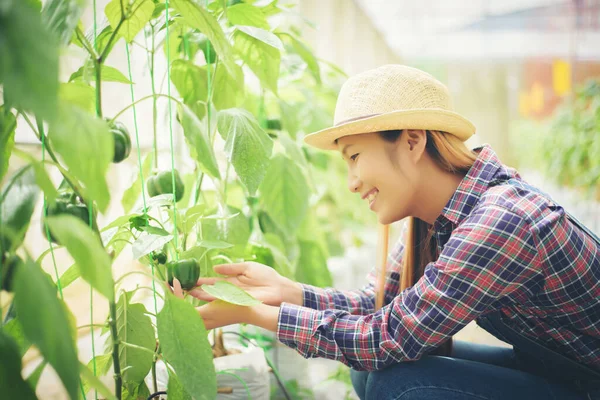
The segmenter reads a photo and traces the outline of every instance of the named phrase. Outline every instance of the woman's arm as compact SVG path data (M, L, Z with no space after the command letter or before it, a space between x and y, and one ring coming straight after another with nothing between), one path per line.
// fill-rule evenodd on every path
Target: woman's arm
M376 370L396 362L419 359L426 352L438 346L487 309L501 306L504 301L530 296L543 275L536 254L536 247L528 223L511 211L501 207L492 206L474 212L453 233L437 261L428 265L422 278L412 287L406 290L376 313L364 316L352 315L348 311L334 310L319 311L284 303L281 307L257 306L248 315L248 322L276 331L279 340L306 357L323 357L338 360L358 370Z

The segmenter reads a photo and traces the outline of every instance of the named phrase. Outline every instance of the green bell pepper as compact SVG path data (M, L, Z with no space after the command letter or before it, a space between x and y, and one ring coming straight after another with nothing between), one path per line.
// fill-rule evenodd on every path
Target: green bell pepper
M125 125L118 121L114 121L110 126L110 130L113 135L114 141L114 152L113 163L119 163L128 157L131 152L132 145L129 133Z
M149 196L152 197L162 194L173 194L172 175L171 171L162 171L148 178L146 182ZM173 172L175 179L175 198L176 202L180 201L183 197L185 188L182 180L176 168Z
M47 216L51 216L69 214L78 218L87 225L89 225L90 220L90 215L88 207L85 203L81 202L79 198L71 191L65 190L67 191L59 191L55 204L51 206L47 206ZM46 224L42 218L42 232L45 238L46 236ZM55 238L50 231L50 239L54 244L59 244L56 238ZM97 228L95 224L95 216L96 212L94 209L92 222L94 223L92 229L96 230Z
M189 290L195 287L200 275L200 265L197 259L193 258L170 262L167 265L168 282L172 287L174 277L178 279L183 289Z

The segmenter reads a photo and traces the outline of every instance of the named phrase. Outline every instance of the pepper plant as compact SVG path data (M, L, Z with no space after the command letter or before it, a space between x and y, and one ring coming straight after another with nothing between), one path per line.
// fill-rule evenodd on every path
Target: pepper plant
M303 282L321 286L332 284L325 259L340 252L341 244L335 239L345 217L348 226L365 220L352 200L340 195L346 190L343 161L302 146L302 134L329 125L342 71L315 56L300 38L298 28L285 18L291 10L277 1L111 0L102 11L93 0L45 0L4 0L0 6L0 83L2 90L0 113L0 180L6 177L11 157L20 157L27 164L5 180L0 199L0 254L2 258L0 304L8 304L0 333L0 391L9 398L34 399L37 381L47 363L57 372L70 399L93 397L128 399L146 398L157 391L156 362L162 358L169 370L168 398L213 399L218 389L207 332L191 301L178 299L162 286L176 276L190 290L199 276L213 276L212 265L253 259ZM107 335L106 348L84 365L77 359L77 330L72 313L63 299L63 290L77 279L83 279L110 304L102 334ZM140 175L120 200L124 213L102 227L97 218L107 212L111 195L106 175L109 168L118 168L135 156ZM129 53L133 45L144 48L151 79L152 96L134 99ZM136 121L136 103L152 101L153 150L140 149L138 125L126 126L121 115L132 112ZM119 82L132 102L113 116L104 115L102 106L103 82ZM222 283L204 288L217 298L237 304L252 306L258 301L232 284ZM59 81L59 52L67 46L85 53L81 66L64 82ZM42 145L42 160L15 146L16 122L25 124ZM113 278L113 262L126 249L148 269ZM29 228L39 220L49 246L35 260L24 239ZM190 171L176 170L172 138L182 134L196 169ZM75 263L62 274L47 274L41 265L59 251L68 251ZM25 381L21 375L21 358L32 345L38 349L45 361ZM107 64L118 40L125 41L129 68L125 73ZM170 135L171 167L159 169L158 135ZM132 274L142 274L153 283L128 291L122 289L123 278ZM167 59L167 88L157 91L157 57ZM158 131L159 100L165 100L169 121L168 133ZM154 310L132 299L141 289L154 298ZM94 25L86 28L80 20L85 6L94 6ZM113 367L115 390L109 389L98 379ZM32 218L37 202L43 202L39 218ZM50 177L60 172L58 189ZM255 77L259 85L247 84L248 77ZM153 377L150 389L144 381L147 375ZM214 189L208 189L205 181L210 180Z

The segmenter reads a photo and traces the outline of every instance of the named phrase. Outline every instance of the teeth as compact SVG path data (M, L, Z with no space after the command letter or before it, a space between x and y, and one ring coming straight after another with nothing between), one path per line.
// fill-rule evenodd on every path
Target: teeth
M378 192L379 191L375 191L375 192L369 194L366 199L367 199L369 203L373 201L373 199L377 196Z

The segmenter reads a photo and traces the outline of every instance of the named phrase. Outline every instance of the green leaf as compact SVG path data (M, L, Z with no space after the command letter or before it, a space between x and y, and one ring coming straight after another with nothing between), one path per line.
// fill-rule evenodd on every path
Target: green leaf
M3 1L0 10L0 63L0 82L3 86L4 97L10 106L23 111L30 111L38 117L51 121L55 120L57 112L58 90L58 58L59 50L55 35L51 34L42 22L40 13L28 1Z
M155 349L156 343L153 326L150 318L146 315L147 311L143 304L130 304L128 296L132 295L127 292L123 292L120 297L117 304L117 332L119 341L135 345L149 350L149 352L123 345L119 345L119 359L124 381L141 383L152 367L153 353Z
M133 243L132 250L134 259L138 259L150 253L163 247L167 243L173 239L173 235L168 235L168 236L145 233L139 236L137 240Z
M197 29L206 35L231 76L237 82L241 82L242 79L241 70L235 63L233 59L233 50L221 27L215 17L197 3L187 0L171 0L168 4L180 13L183 18L183 22L193 28Z
M164 306L157 316L157 324L158 336L165 359L172 365L186 392L198 400L213 400L217 394L216 375L214 367L212 350L207 338L207 333L201 317L192 305L166 292Z
M207 134L205 127L189 108L184 105L180 108L181 118L181 122L188 145L190 150L190 154L198 163L199 168L205 173L216 179L221 179L215 155Z
M15 305L26 337L37 347L44 357L52 366L62 381L71 399L77 399L79 382L78 361L74 343L71 339L70 323L65 310L56 295L56 291L49 278L36 263L28 259L17 269L15 279Z
M12 338L17 344L20 356L23 357L24 355L31 346L31 343L27 339L23 331L23 328L18 318L13 318L1 327L6 333L12 337Z
M124 400L146 400L151 394L148 387L144 381L140 382L131 382L125 381L123 385L122 398Z
M9 251L16 248L22 244L31 219L32 214L39 195L40 190L35 183L35 174L31 165L27 165L16 172L3 189L0 199L0 248L3 251Z
M36 184L42 189L49 203L52 204L54 203L58 195L57 190L51 180L42 162L36 162L31 165L34 169L35 173Z
M9 399L36 400L37 398L34 391L29 384L24 381L21 374L22 367L21 360L17 345L11 337L4 332L4 330L0 329L0 358L3 362L0 362L0 392Z
M280 71L281 52L280 51L283 47L280 40L273 34L267 31L252 27L244 27L238 26L234 36L234 47L240 56L259 79L263 85L277 95L278 89L277 85Z
M84 194L86 201L90 198L95 200L101 213L106 211L110 198L106 177L106 172L113 159L114 145L114 140L108 129L106 122L91 115L76 107L70 106L63 106L60 113L60 117L56 123L50 127L49 138L55 151L61 155L69 171L85 185Z
M16 127L16 118L10 111L6 110L5 106L0 106L0 149L2 149L0 152L0 182L1 182L8 169L8 164L14 145L14 139Z
M175 373L170 373L169 375L167 389L168 395L172 397L169 397L174 400L193 400L191 396L187 393Z
M205 102L208 96L207 81L207 75L206 71L195 65L191 62L186 60L174 60L171 64L171 79L181 97L182 97L185 104L193 104L199 101Z
M241 78L236 81L229 73L226 69L217 67L215 70L210 64L210 66L214 75L214 86L212 100L216 109L221 110L240 106L243 102L244 93L245 89L244 84L244 76L242 70L242 68L236 65L234 68L240 71L235 73L237 77L238 73ZM202 68L206 70L206 66Z
M243 3L240 3L227 8L227 17L230 23L234 25L242 25L253 26L267 30L271 29L264 14L260 9L252 5Z
M254 195L264 177L269 165L273 147L273 141L261 127L255 117L244 109L235 108L220 111L217 115L217 124L219 133L226 141L224 149L226 153L228 161L232 163L237 174L248 190L250 195Z
M154 3L150 0L136 0L130 6L128 1L123 1L126 20L124 21L117 34L122 37L128 42L131 42L140 31L150 20L154 11ZM121 0L113 0L105 7L105 13L113 29L116 29L122 17L121 8Z
M128 84L132 83L124 74L117 69L103 64L101 67L101 74L102 82L115 82ZM88 63L80 68L70 76L69 81L73 81L77 82L81 80L85 82L91 79L95 79L95 74L93 64L90 63L88 68Z
M320 287L330 287L333 283L332 278L327 266L327 260L325 254L325 252L320 244L314 241L299 240L300 250L300 257L296 271L296 281Z
M300 167L294 162L282 154L278 154L271 159L271 164L260 187L260 200L263 207L269 214L277 225L281 227L289 236L293 235L306 215L309 203L310 192L308 188L308 184Z
M317 59L312 52L305 43L292 34L287 32L285 33L276 33L279 37L292 47L292 48L306 63L311 73L314 77L317 83L320 84L323 82L321 80L320 67Z
M31 374L27 377L27 382L34 391L35 391L36 388L42 373L45 368L47 364L47 362L46 361L42 361Z
M60 282L62 289L64 289L81 276L80 270L76 263L73 263L60 277Z
M76 217L69 215L60 215L47 218L49 227L53 235L57 238L59 242L65 246L79 267L82 278L88 282L91 286L108 299L112 300L114 296L114 284L112 276L111 263L111 259L103 247L99 237L86 224Z
M84 0L48 0L44 5L42 12L42 19L52 33L58 38L61 45L67 45L69 42L84 10L85 4Z
M93 113L95 109L95 89L87 83L81 82L71 82L67 83L61 83L59 90L59 97L66 102L80 107L88 112Z
M135 182L127 189L125 191L121 200L122 205L125 213L129 213L135 204L140 195L141 195L143 186L142 181L142 177L138 172ZM146 155L142 164L142 174L145 180L149 177L152 167L154 153L150 151L150 153Z
M203 284L201 287L204 291L217 298L226 302L243 306L253 306L263 303L232 283L225 281L218 281L213 285L209 285Z
M234 207L228 206L226 210L223 210L217 213L216 209L209 211L209 215L214 213L219 218L203 218L201 222L203 238L213 241L220 241L236 245L232 250L235 252L243 252L250 236L250 229L247 217L238 209Z
M112 393L110 389L109 389L88 369L88 367L81 363L79 363L79 367L82 377L91 388L95 388L104 398L112 400L117 399Z

